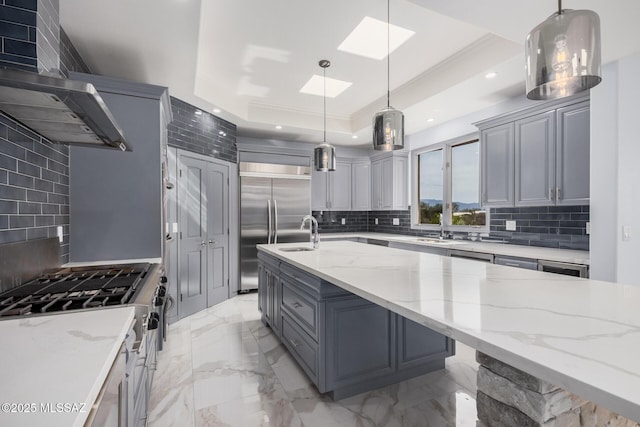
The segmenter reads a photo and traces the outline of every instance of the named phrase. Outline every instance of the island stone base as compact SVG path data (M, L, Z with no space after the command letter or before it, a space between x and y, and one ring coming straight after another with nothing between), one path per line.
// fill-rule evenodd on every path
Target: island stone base
M640 423L629 420L570 393L556 386L510 366L481 352L476 352L476 360L480 364L477 376L477 413L479 421L488 427L577 427L581 426L598 427L640 427Z

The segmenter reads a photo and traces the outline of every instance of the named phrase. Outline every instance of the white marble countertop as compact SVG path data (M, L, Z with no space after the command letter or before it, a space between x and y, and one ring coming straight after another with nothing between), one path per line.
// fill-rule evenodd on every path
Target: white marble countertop
M549 248L530 246L516 245L504 243L480 242L476 242L468 240L453 240L449 239L444 241L446 243L431 243L418 240L426 238L423 236L413 236L396 234L365 232L358 233L320 233L321 240L333 240L359 237L401 242L419 245L461 250L480 253L490 253L496 255L501 255L561 262L589 265L589 252L578 250Z
M0 333L3 348L0 352L0 402L3 406L0 412L0 426L83 426L133 321L135 310L132 306L119 308L85 311L0 321ZM6 404L35 404L35 413L12 413L6 411ZM69 406L70 412L45 413L40 404L77 404L76 408ZM81 412L73 411L84 405Z
M285 252L278 249L285 246L311 246L307 243L258 245L259 249L340 287L444 334L513 366L630 418L640 422L640 291L637 287L502 266L480 262L345 241L323 241L318 250L299 252Z
M123 264L144 263L148 263L155 264L162 263L162 258L146 258L144 259L131 259L109 260L98 261L78 262L69 262L61 266L63 267L84 267L88 266L111 265Z

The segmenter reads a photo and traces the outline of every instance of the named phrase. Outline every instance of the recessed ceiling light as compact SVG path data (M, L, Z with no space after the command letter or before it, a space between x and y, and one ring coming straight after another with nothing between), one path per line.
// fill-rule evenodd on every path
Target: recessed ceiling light
M358 139L358 136L356 135L352 135L352 139Z
M281 125L277 125L274 127L278 130L281 130L282 128L282 126Z
M219 113L222 111L218 108L214 108L213 111L215 113Z
M202 111L200 110L196 110L195 114L198 115L202 115Z
M345 90L350 87L353 83L330 78L326 78L326 97L330 98L334 98L339 95ZM300 90L300 92L314 95L323 96L323 86L324 80L322 76L317 75L313 75L310 79Z
M429 118L428 117L427 122L432 122L436 119L432 118Z
M381 60L404 43L415 34L415 32L392 24L389 25L389 52L387 52L387 22L379 20L366 16L346 38L338 47L338 50L374 59Z
M485 75L485 78L490 79L492 79L496 77L497 75L497 73L495 72L490 72Z

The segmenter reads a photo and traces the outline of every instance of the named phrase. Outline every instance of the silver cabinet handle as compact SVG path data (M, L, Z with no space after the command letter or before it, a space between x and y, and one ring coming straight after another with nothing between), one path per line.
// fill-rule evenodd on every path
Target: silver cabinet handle
M518 264L506 262L505 263L504 265L509 266L516 267L520 267L520 265Z
M271 200L267 200L268 214L268 244L271 244L272 228L272 221L271 204Z
M557 203L560 199L561 195L561 189L557 187L556 190L556 201Z
M553 201L553 189L551 188L549 188L549 197L548 197L550 201Z
M295 339L291 338L290 340L289 338L290 343L295 347L293 348L297 348L299 345L299 344Z
M302 307L302 303L301 305L300 303L296 301L297 302L295 302L291 305L295 308L299 308Z
M277 201L278 200L274 199L274 244L277 243L278 235L278 214Z

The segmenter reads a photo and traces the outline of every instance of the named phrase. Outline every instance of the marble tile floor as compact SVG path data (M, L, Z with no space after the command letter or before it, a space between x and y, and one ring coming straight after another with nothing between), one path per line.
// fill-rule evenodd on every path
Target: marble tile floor
M445 369L335 402L319 394L277 338L260 322L256 293L236 297L170 325L166 346L159 356L150 401L148 427L177 426L181 427L198 426L363 426L454 426L475 427L477 423L475 402L477 365L474 350L457 342L457 355L447 359Z

